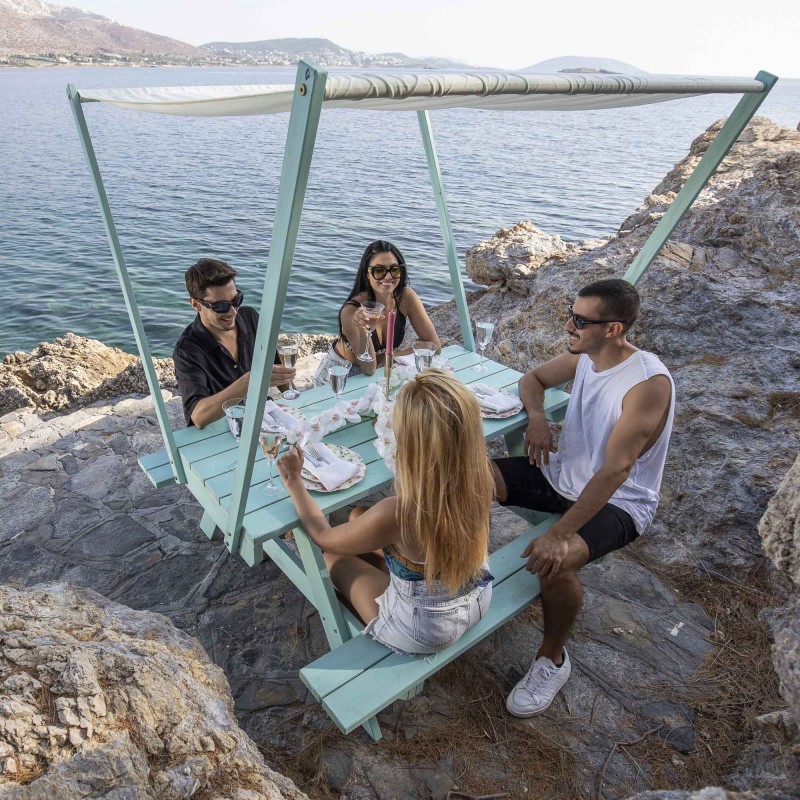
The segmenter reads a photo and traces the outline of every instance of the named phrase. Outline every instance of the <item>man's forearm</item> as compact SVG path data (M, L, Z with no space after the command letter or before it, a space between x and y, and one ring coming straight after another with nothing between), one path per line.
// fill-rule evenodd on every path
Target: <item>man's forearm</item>
M540 414L544 414L544 400L545 388L532 371L522 377L519 382L519 396L528 415Z
M562 517L551 530L555 535L567 537L574 533L596 515L608 502L616 491L624 482L629 474L628 470L603 466L587 484L574 504Z
M204 398L197 402L191 414L192 422L200 429L224 416L222 405L226 401L246 396L249 384L249 371L219 393Z

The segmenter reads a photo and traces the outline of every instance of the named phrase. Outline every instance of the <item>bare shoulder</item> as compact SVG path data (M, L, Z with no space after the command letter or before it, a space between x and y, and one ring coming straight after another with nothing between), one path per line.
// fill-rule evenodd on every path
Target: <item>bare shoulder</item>
M665 374L658 374L638 383L627 392L623 400L623 412L627 407L645 408L655 408L662 410L668 405L671 398L672 386L670 379Z
M412 287L405 287L401 299L399 306L400 311L407 315L406 312L417 306L421 305L421 300Z

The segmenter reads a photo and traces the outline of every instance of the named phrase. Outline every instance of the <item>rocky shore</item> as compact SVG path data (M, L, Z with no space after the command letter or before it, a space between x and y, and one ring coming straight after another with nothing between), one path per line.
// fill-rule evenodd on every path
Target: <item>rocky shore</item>
M327 649L317 613L269 561L251 569L199 532L200 507L183 487L154 490L136 464L137 456L163 447L137 359L72 333L0 363L0 798L341 798L345 800L444 798L449 791L510 796L668 800L772 799L800 798L800 458L800 285L800 133L756 119L640 283L644 307L633 343L659 354L675 375L678 411L657 521L641 541L582 572L587 602L570 649L574 675L548 714L526 721L509 718L502 705L506 691L528 666L539 640L539 612L536 606L438 674L415 700L389 708L381 718L386 740L374 745L361 732L343 738L298 680L298 669ZM523 222L468 251L468 275L486 288L470 296L471 313L499 321L489 355L522 370L563 350L561 309L582 283L624 271L715 134L715 124L610 239L572 244ZM169 359L156 364L173 426L184 424ZM493 549L515 537L522 525L515 516L497 507L490 532ZM457 317L451 303L431 313L444 340L458 341ZM320 335L305 341L305 378L329 339Z

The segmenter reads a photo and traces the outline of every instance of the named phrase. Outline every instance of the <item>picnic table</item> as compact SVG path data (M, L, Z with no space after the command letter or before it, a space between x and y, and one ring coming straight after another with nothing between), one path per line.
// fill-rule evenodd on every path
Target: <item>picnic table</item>
M268 463L257 449L239 543L239 553L250 567L269 556L318 611L331 651L359 637L364 624L338 600L319 549L304 532L291 499L283 487L279 494L268 495L260 488L268 479ZM224 417L200 430L193 426L173 432L189 489L205 509L200 528L211 538L217 527L224 530L234 488L234 472L231 468L238 446ZM390 487L394 477L374 447L374 419L367 418L326 435L324 443L347 446L362 457L367 467L363 480L347 489L327 493L313 492L314 499L326 515ZM516 393L520 372L486 358L487 371L474 371L480 356L455 344L442 350L457 376L466 384L480 382ZM520 454L527 417L524 411L504 419L483 419L484 438L505 437L510 454ZM343 675L353 672L353 652L348 655L349 672L336 664L309 665L300 675L324 704L332 674L337 674L335 691L341 690ZM300 410L308 417L319 414L337 402L329 385L304 391L297 400L280 402ZM174 475L165 450L139 458L140 466L157 487L174 484ZM373 739L381 735L374 717L379 709L371 702L358 704L357 723L331 715L346 732L364 723ZM360 397L370 383L385 380L382 369L373 376L359 375L349 378L342 400ZM546 411L552 419L561 419L570 396L557 388L546 393ZM358 658L376 660L397 655L371 640L357 644ZM398 697L413 695L421 689L424 678L394 678L391 685ZM516 562L511 558L507 569L501 571L497 554L493 555L492 570L496 580L511 576L510 567L521 568L518 555L524 545L515 541ZM453 658L484 636L474 636L445 650ZM546 515L525 514L534 525L550 527ZM538 583L529 587L523 607L538 595ZM296 550L281 537L292 529ZM490 623L483 619L478 632L488 636ZM358 675L369 672L377 661L358 671ZM374 700L384 707L396 698L386 701ZM425 672L433 673L446 661ZM431 660L414 659L432 666ZM492 607L498 605L497 592ZM318 686L320 676L325 686Z

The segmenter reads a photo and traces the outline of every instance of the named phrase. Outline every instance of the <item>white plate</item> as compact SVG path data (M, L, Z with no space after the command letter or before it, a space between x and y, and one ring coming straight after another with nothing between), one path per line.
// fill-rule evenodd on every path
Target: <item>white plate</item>
M358 465L358 471L354 476L343 483L335 489L330 491L337 491L349 488L358 483L363 479L366 471L366 465L362 457L354 451L346 447L339 445L328 444L326 445L331 452L341 459ZM305 488L311 491L323 493L328 493L328 491L320 481L316 478L304 467L301 473L301 481Z

